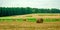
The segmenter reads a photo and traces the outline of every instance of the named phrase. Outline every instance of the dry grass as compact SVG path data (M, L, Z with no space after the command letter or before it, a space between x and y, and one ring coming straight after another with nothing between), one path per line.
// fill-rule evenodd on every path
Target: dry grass
M36 18L60 18L60 14L56 14L52 16L48 16L48 15L41 16L38 14L30 14L26 15L23 15L19 16L21 15L15 16L10 16L13 18L29 18L27 17ZM55 17L55 15L56 15L56 16Z
M0 23L0 30L60 30L60 22L55 22L43 23L39 23L27 22L10 22L12 23L2 22L4 23Z
M19 22L13 21L15 22L0 22L0 30L60 30L60 22L47 22L41 23L29 22L25 21L27 22L23 21L25 22ZM10 17L14 19L19 18L25 18L29 17L34 18L60 18L60 15L54 16L48 16L44 15L46 16L42 16L35 14L28 14L30 15L25 15L19 16L21 15L16 16L12 16Z

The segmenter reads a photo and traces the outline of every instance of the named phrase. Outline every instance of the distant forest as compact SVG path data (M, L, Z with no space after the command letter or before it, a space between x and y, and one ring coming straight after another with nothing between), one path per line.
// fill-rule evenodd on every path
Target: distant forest
M27 8L19 7L9 7L11 8L7 7L9 8L5 7L0 7L0 17L4 16L8 16L17 15L29 14L34 13L60 13L60 9L53 8L49 9L39 8L35 8L25 7Z

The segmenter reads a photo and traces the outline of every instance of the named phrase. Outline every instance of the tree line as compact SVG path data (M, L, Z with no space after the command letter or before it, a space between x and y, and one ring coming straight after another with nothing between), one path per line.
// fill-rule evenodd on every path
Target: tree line
M9 8L4 7L0 7L0 18L2 16L6 16L19 15L27 14L36 13L60 13L60 9L53 8L49 9L39 8L35 8L25 7L27 8L19 7L7 7Z

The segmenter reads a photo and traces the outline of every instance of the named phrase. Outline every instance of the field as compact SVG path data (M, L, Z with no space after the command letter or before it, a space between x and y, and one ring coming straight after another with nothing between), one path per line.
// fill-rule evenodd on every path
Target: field
M24 15L12 16L4 17L0 17L0 30L60 30L60 14L55 13L57 14L51 14L45 13L47 14L41 13L43 14L28 14ZM36 23L36 22L38 18L43 18L43 23ZM26 19L28 21L23 21L23 19Z

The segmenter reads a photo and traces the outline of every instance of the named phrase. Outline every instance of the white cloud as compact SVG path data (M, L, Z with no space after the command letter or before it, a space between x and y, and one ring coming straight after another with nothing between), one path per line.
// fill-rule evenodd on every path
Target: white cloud
M34 7L39 8L60 8L60 3L59 5L60 1L60 0L0 0L0 7L32 7L36 8Z

